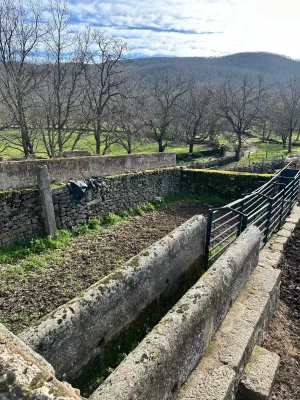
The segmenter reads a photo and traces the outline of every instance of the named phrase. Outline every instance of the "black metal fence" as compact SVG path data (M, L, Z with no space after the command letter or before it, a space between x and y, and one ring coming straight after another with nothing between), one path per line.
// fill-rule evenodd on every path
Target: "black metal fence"
M222 207L210 209L208 217L206 242L205 261L206 267L215 260L247 227L254 225L258 227L262 234L262 244L267 242L274 231L277 230L290 212L297 199L299 190L300 174L300 170L290 169L290 164L277 173L273 178L258 189L242 198Z

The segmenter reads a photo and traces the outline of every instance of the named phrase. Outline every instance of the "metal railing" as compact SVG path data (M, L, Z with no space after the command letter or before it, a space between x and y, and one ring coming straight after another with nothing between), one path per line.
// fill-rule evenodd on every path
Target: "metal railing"
M299 189L300 175L300 170L290 169L290 163L285 168L281 169L272 179L250 194L225 206L217 208L213 208L209 210L207 226L205 257L205 263L206 267L225 251L246 228L252 225L258 226L262 234L262 244L267 242L274 231L277 230L290 212L297 199Z

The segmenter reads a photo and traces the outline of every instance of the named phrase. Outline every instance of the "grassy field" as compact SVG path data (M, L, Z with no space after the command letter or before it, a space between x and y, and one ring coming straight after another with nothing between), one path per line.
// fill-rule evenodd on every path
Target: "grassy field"
M21 157L23 154L21 145L13 146L15 147L5 148L5 144L3 140L0 139L0 157L3 157L3 159L7 159L13 157ZM88 150L91 154L95 154L95 141L93 135L89 134L82 137L78 142L76 146L76 150ZM135 143L133 147L133 153L152 153L158 151L158 144L155 142L147 142L143 143ZM170 142L169 146L166 148L166 152L184 153L188 153L188 146L183 143L179 144L178 143ZM106 155L118 155L127 154L126 150L122 146L118 144L114 144L107 150ZM47 157L46 151L43 147L41 142L35 144L35 155L38 156ZM207 149L209 145L203 144L199 145L194 145L194 152L196 152ZM72 145L73 141L70 140L65 146L64 151L71 150ZM10 135L13 136L17 133L15 130L11 130Z
M247 139L248 147L250 142L256 148L256 152L249 152L244 146L245 154L239 162L239 165L248 165L256 162L269 161L273 159L280 159L283 155L287 155L287 150L282 148L281 142L273 143L262 143L259 139ZM7 159L13 157L20 157L23 155L21 145L5 149L5 143L0 138L0 157ZM76 150L88 150L91 154L95 154L95 141L93 135L89 134L90 135L84 135L78 142L76 146ZM158 146L156 142L146 142L142 143L136 143L133 147L133 153L152 153L158 151ZM166 149L166 152L184 153L188 153L188 146L183 143L179 144L171 141L169 145ZM219 144L225 144L232 151L234 150L234 146L233 142L234 136L231 134L226 134L218 138ZM106 155L119 155L126 154L126 150L119 144L114 144L107 150ZM41 142L35 145L36 156L48 157ZM194 145L194 153L209 148L208 144ZM300 142L299 145L292 147L293 153L300 153ZM65 147L65 151L71 150L72 142L71 140ZM10 135L13 137L18 133L14 130L10 130ZM294 140L298 137L295 133Z
M283 149L281 143L264 143L257 139L257 140L252 141L253 145L256 147L256 151L252 153L246 150L244 155L238 163L238 165L248 165L256 162L258 163L264 161L264 162L281 159L283 157L288 155L287 149ZM300 144L292 147L292 155L300 152Z

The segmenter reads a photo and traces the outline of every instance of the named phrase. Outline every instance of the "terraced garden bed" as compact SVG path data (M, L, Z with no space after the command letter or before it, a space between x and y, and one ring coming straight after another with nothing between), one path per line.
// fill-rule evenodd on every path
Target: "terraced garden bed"
M21 255L21 259L0 263L0 321L10 330L17 334L59 306L70 300L94 283L114 270L133 256L164 236L195 214L207 214L208 206L199 201L191 200L172 203L154 211L124 219L112 226L100 227L92 231L78 230L78 235L68 240L62 248L46 250L36 254Z

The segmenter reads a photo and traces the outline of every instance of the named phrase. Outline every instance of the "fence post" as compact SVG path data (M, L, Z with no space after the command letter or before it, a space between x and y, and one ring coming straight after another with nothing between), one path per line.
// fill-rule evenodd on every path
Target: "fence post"
M243 222L244 215L242 214L240 214L239 222L237 226L237 237L241 234L242 230ZM241 205L241 209L240 212L243 213L244 205L244 200Z
M50 184L50 179L47 166L45 165L37 166L37 177L40 194L41 203L42 207L42 212L44 221L45 229L46 234L52 236L50 237L55 238L56 234L56 226L55 215L52 196L52 192Z
M285 184L283 193L282 197L282 201L280 213L279 224L278 226L280 227L281 226L282 218L284 207L285 198L286 190L286 186Z
M293 195L294 189L295 179L293 179L292 182L292 187L290 199L289 212L290 214L293 204Z
M241 232L243 232L247 227L248 221L248 217L247 215L243 215L242 223Z
M205 248L204 263L204 267L207 268L208 268L209 260L210 244L211 236L212 223L213 215L213 210L209 210L209 212L207 222L206 239Z
M267 243L269 231L271 223L272 208L273 204L273 200L272 198L268 200L270 201L269 204L267 217L266 230L264 240L263 240L265 244Z

